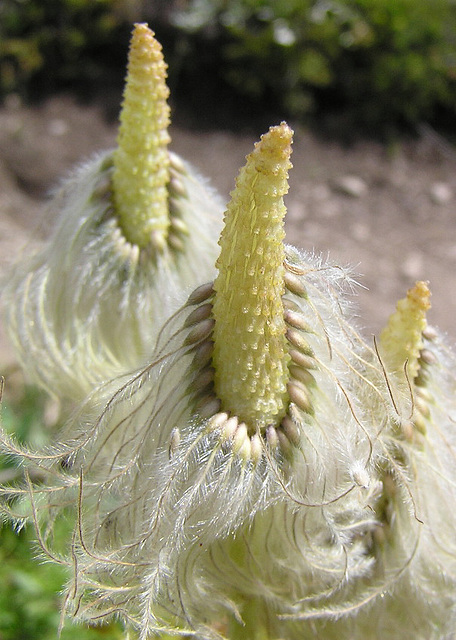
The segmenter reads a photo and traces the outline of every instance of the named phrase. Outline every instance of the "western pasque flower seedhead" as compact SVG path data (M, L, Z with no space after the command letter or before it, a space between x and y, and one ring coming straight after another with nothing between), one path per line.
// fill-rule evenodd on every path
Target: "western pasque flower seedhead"
M169 109L167 105L166 69L160 47L149 28L142 24L133 31L117 149L97 156L76 170L64 183L53 199L56 226L51 238L39 252L19 262L5 282L3 298L7 325L20 360L30 379L55 395L80 401L99 382L136 367L149 358L161 323L184 301L189 289L202 277L212 277L223 210L220 198L187 162L168 150Z
M200 285L161 329L152 361L146 367L100 388L67 427L60 444L45 456L24 451L4 438L4 447L46 476L46 482L30 489L34 501L33 518L38 527L44 526L41 542L46 548L53 523L73 506L76 522L70 556L58 558L74 570L64 607L78 618L98 620L121 614L145 639L158 632L217 637L209 622L223 619L226 634L239 638L241 619L245 633L254 638L257 624L253 611L266 613L259 627L264 636L301 637L306 623L297 619L318 603L340 602L348 589L367 576L375 560L366 551L366 539L374 521L370 505L376 495L374 445L377 429L353 392L366 380L365 345L346 319L346 306L340 294L351 281L346 270L282 245L283 194L287 191L291 130L284 123L265 134L240 173L225 217L217 279ZM4 489L10 500L16 490Z
M379 405L369 393L362 400L378 424L378 433L374 451L377 469L378 487L372 496L373 524L366 539L366 552L374 561L366 580L361 581L351 599L337 606L331 605L310 613L317 619L326 613L330 620L324 620L324 637L360 640L369 637L396 640L406 637L437 640L452 637L455 623L454 610L456 588L455 499L455 454L456 436L452 414L456 389L455 358L438 332L426 324L430 293L426 282L418 282L398 304L381 335L374 354L381 367L367 372L385 400Z
M330 639L441 640L452 636L456 606L455 358L438 332L427 326L428 284L418 281L398 306L372 347L360 337L346 298L353 284L348 270L283 244L284 195L288 191L292 130L284 123L270 129L256 145L239 174L226 211L217 262L213 236L219 206L187 164L169 152L167 92L161 50L146 25L135 26L117 150L86 164L68 181L55 202L62 214L50 244L17 269L6 292L12 333L25 367L44 387L75 400L104 379L122 374L95 388L47 451L33 452L1 433L2 451L17 458L25 470L25 486L0 486L2 512L18 524L33 521L44 556L67 567L70 574L63 610L76 618L98 622L119 616L141 640L156 636L274 640ZM74 525L63 548L54 533L61 520Z

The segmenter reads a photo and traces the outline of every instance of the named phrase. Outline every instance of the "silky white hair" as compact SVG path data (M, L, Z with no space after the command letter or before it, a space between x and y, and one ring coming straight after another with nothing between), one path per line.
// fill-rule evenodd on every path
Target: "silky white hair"
M296 309L310 329L305 333L314 357L311 413L291 403L288 411L296 431L287 435L278 431L253 436L261 446L260 456L239 455L236 443L240 430L227 433L227 418L199 385L210 354L212 321L206 310L214 291L207 285L196 290L162 327L150 364L99 387L63 430L58 442L43 452L28 451L3 434L2 449L25 466L26 487L3 487L4 511L20 525L28 519L34 521L44 555L68 567L72 575L67 586L64 611L82 620L101 621L117 615L137 630L142 640L161 633L211 639L224 637L210 622L222 619L242 620L244 607L256 601L267 610L270 636L297 640L301 637L394 640L411 637L421 640L450 638L454 625L453 611L456 593L454 424L455 358L438 334L425 342L419 381L428 394L427 431L410 433L402 427L413 414L417 393L407 377L387 372L377 347L362 340L353 317L350 296L354 284L348 270L287 246L286 267L290 275L284 298ZM65 552L53 547L53 530L62 519L74 523ZM204 411L195 410L202 396Z
M2 300L7 328L19 360L29 380L57 396L79 402L100 382L137 367L150 359L158 330L166 318L183 303L189 292L200 280L213 278L218 250L217 241L222 223L223 204L220 197L188 163L170 152L170 235L178 249L167 246L160 253L149 249L142 250L126 241L113 211L110 196L110 178L112 170L112 152L108 151L95 157L75 170L64 182L50 203L56 221L52 235L42 248L19 261L6 276L2 285Z

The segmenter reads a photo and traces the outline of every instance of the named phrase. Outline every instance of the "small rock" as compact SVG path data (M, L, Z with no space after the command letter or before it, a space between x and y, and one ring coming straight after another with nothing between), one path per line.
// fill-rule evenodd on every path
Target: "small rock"
M453 195L452 189L447 183L441 182L436 182L431 185L429 194L431 200L434 204L441 205L447 204L451 199Z
M353 175L346 175L338 178L334 181L333 185L334 189L346 195L354 198L358 198L364 195L368 191L367 185L363 179L357 176Z

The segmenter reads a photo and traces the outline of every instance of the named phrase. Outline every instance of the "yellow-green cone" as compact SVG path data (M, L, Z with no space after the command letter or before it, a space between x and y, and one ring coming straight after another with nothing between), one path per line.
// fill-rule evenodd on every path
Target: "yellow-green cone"
M114 207L126 240L143 248L151 244L160 250L166 242L169 223L168 206L169 158L167 146L170 141L168 131L170 112L167 102L169 91L166 82L166 65L163 58L161 45L155 40L153 32L144 24L136 24L132 36L129 55L126 83L121 114L117 148L114 154L114 170L112 181Z
M220 239L221 252L217 264L219 273L214 284L215 296L213 315L215 320L213 365L215 370L215 391L221 401L223 410L234 413L247 424L250 433L271 424L278 424L285 414L288 402L286 386L289 378L288 365L289 360L282 297L284 290L284 270L283 221L286 211L282 196L288 191L288 171L291 166L290 160L292 137L292 130L284 123L270 129L256 145L239 175L225 217L225 226Z
M419 280L407 293L406 298L400 300L397 304L396 310L390 317L386 326L380 334L380 346L382 355L388 368L392 371L398 373L402 371L406 362L408 375L412 381L419 372L419 358L423 345L422 333L426 327L426 313L430 306L430 293L427 283Z

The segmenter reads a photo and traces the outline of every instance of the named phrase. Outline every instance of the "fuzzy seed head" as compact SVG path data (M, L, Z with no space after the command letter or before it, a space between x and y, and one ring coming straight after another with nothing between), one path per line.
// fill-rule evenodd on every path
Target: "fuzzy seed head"
M419 361L420 351L424 348L422 334L426 327L426 313L430 306L430 291L426 282L418 281L407 293L406 297L397 303L396 311L391 315L386 326L380 336L380 346L387 365L392 371L400 372L403 368L406 361L408 374L413 380L417 375L419 370Z
M122 229L128 242L143 248L151 244L158 249L164 248L169 225L168 206L169 158L167 147L170 141L168 132L170 114L167 102L169 92L166 82L166 65L163 58L161 45L155 40L153 33L146 24L136 24L132 34L118 139L118 147L114 154L114 172L112 180L114 206Z
M256 145L239 175L225 217L225 226L219 242L222 251L216 264L219 272L214 284L215 295L213 313L215 321L213 365L215 369L215 390L222 403L223 410L233 412L248 425L250 433L269 424L278 424L285 413L288 401L287 386L289 361L282 298L284 291L284 235L283 220L286 210L282 198L288 190L288 172L290 165L292 131L285 123L270 128Z

